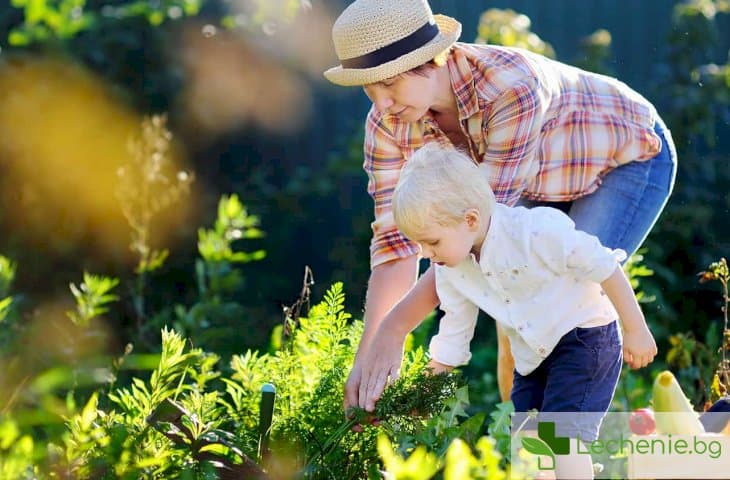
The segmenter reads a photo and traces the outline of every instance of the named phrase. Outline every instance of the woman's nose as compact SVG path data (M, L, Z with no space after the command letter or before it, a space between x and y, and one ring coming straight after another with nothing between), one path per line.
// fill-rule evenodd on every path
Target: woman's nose
M372 102L377 110L381 112L386 112L394 103L390 95L384 89L375 87L367 88L366 87L365 92Z
M376 102L374 102L376 109L382 112L387 112L390 107L394 105L393 100L389 96L383 95L378 98Z

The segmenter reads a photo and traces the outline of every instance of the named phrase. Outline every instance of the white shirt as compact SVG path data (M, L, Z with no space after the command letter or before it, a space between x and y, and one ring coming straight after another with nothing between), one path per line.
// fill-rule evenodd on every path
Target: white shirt
M437 292L445 315L441 319L438 334L429 342L432 359L444 364L454 366L468 363L471 357L469 345L473 335L480 308L502 325L510 340L516 370L523 375L529 374L549 355L562 336L576 327L589 327L606 325L618 319L618 314L599 284L612 274L626 256L624 250L612 250L602 246L596 237L575 229L573 221L560 210L548 207L524 208L496 204L489 229L481 249L479 263L472 254L455 267L435 266Z

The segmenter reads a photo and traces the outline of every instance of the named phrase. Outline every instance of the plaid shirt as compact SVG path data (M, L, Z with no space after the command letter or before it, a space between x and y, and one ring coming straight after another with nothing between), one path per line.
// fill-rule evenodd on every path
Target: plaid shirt
M657 115L653 105L624 84L612 78L583 71L524 50L493 46L457 43L449 56L447 65L456 99L461 126L469 141L469 153L475 161L491 165L489 180L498 202L513 206L521 196L540 201L569 201L595 191L600 185L602 176L615 167L633 161L651 159L661 150L661 141L653 130ZM364 169L368 176L368 192L374 200L375 216L371 246L371 267L418 253L418 247L400 234L394 223L391 206L391 197L404 162L419 148L429 142L437 142L444 147L453 148L452 143L429 114L414 123L407 123L394 116L377 111L373 106L367 116L364 146Z

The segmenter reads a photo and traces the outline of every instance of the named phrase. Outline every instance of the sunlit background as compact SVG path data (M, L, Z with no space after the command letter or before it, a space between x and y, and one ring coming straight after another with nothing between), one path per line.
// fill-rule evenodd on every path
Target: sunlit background
M199 347L224 357L217 368L228 375L227 357L253 349L276 351L282 347L283 320L310 287L314 304L332 283L343 280L348 312L360 319L369 270L368 249L372 204L365 191L362 150L363 121L369 105L361 89L336 87L325 82L321 72L337 63L330 37L331 24L349 0L122 0L20 1L0 5L0 437L13 430L64 432L67 415L81 412L80 398L91 391L112 392L135 375L146 378L158 363L162 325L181 333L186 348ZM484 2L432 0L433 11L456 17L463 25L462 40L519 46L592 70L619 77L654 101L672 130L680 152L680 174L674 196L647 244L645 263L634 271L641 280L644 308L672 368L676 369L698 403L708 391L706 373L715 368L720 335L717 285L697 286L696 273L730 250L730 171L728 165L730 67L727 61L730 4L725 0L598 1L594 2L507 0ZM476 335L470 396L478 408L496 403L492 326L488 322ZM628 406L646 399L646 381L638 375L629 377L619 397ZM301 465L287 455L270 459L272 477L289 478ZM0 440L0 458L8 448L26 448L28 442ZM35 459L47 454L45 444L35 444ZM426 341L428 325L411 344ZM342 421L340 397L333 416Z

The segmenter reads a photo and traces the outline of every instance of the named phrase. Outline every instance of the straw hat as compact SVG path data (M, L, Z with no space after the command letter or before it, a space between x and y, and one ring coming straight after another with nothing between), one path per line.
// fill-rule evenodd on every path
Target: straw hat
M453 18L442 15L433 15L427 0L356 0L346 8L333 25L332 34L334 46L341 65L331 68L324 72L324 76L333 83L345 86L365 85L383 80L425 64L452 45L458 38L461 32L461 24Z

